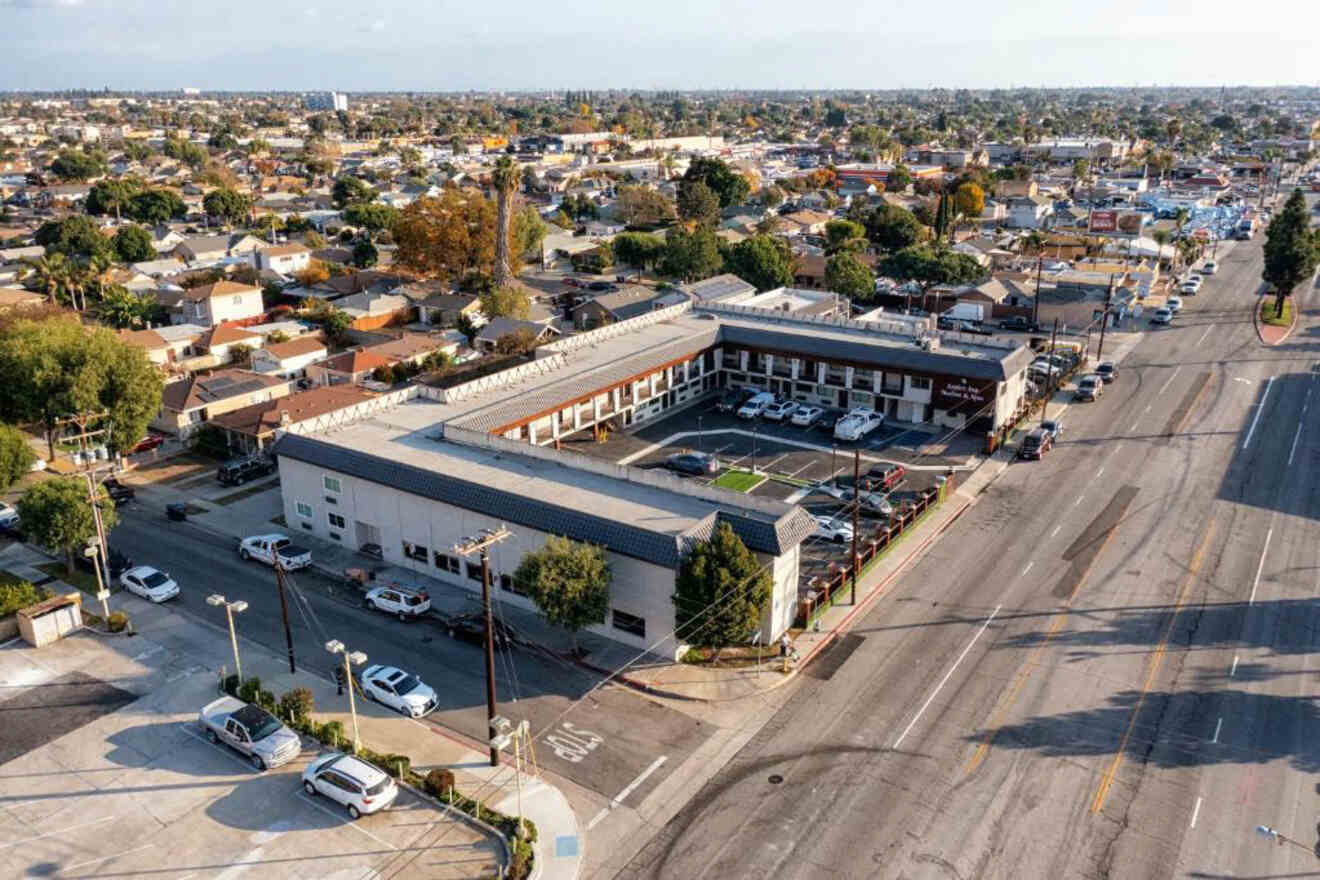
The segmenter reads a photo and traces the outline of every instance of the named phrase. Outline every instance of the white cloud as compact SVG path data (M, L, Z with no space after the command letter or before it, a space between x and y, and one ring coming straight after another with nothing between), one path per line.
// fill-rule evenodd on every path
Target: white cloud
M304 9L304 16L308 18L317 18L321 11L315 7L308 7Z
M382 32L386 29L386 23L384 19L377 19L369 23L363 25L361 29L365 31L377 33Z
M5 6L19 8L66 8L82 6L84 0L0 0L0 6Z

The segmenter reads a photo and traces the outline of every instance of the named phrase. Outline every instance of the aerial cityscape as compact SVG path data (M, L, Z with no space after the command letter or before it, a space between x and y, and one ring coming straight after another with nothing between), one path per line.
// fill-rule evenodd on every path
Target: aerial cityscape
M890 878L900 880L1309 877L1320 868L1320 717L1309 656L1320 649L1320 70L1314 59L1315 9L1192 12L1055 9L1052 22L1013 10L871 8L809 26L800 7L719 3L690 9L309 7L156 8L107 0L10 0L0 10L9 37L0 86L0 878L241 878ZM1208 52L1231 42L1241 57L1212 67ZM972 15L980 32L940 33Z

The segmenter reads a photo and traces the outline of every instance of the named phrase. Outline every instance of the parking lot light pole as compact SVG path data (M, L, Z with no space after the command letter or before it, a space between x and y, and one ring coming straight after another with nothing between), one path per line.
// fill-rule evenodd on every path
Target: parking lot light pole
M355 706L355 702L352 673L352 666L364 664L367 659L367 655L359 651L349 652L340 640L330 640L325 645L326 650L333 654L343 654L345 677L348 688L349 700L353 729L353 738L354 753L360 752L360 738Z
M850 604L856 606L856 590L860 564L858 549L859 513L861 499L860 476L860 449L854 448L854 500L852 514L852 540L851 544L852 556L852 574L850 596Z
M229 632L231 639L231 646L233 651L238 679L240 685L243 680L241 669L241 663L237 643L233 615L245 611L248 607L248 603L242 600L230 602L223 596L219 594L212 594L206 599L207 603L213 606L223 606L226 610Z

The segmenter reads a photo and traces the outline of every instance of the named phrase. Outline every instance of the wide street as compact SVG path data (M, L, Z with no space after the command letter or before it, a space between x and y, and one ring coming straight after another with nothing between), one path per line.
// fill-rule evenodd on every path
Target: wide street
M591 690L599 679L573 665L544 654L517 648L498 652L496 666L498 707L502 715L517 720L527 719L541 736L535 745L538 764L610 799L616 796L663 754L667 760L630 791L628 802L637 802L710 734L707 725L618 687ZM448 727L479 744L487 739L484 666L480 647L452 639L437 622L403 623L361 607L347 589L308 569L289 574L289 610L297 667L328 678L334 665L323 644L333 638L367 654L369 663L395 664L418 674L437 691L441 705L426 724L438 736ZM239 559L233 542L185 523L166 523L159 512L134 504L122 509L110 543L139 563L148 563L177 575L182 587L178 609L225 627L224 612L205 603L206 596L217 591L231 600L247 600L250 608L235 618L239 634L283 655L286 651L279 597L272 568Z
M1291 339L1272 350L1259 344L1251 319L1261 266L1261 239L1220 249L1221 269L1169 328L1151 328L1120 366L1120 376L1100 401L1067 408L1062 442L1040 462L1014 462L890 593L867 613L769 723L633 860L620 876L660 878L790 877L995 878L1315 877L1320 794L1310 773L1320 769L1320 722L1311 694L1310 655L1320 640L1320 543L1314 539L1320 500L1320 329L1313 289L1298 291L1301 322ZM1266 824L1288 838L1274 841L1255 832Z

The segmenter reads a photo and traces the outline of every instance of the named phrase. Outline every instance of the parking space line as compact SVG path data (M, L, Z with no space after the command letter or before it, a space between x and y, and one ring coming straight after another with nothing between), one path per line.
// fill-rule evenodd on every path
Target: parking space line
M61 867L61 871L70 871L113 859L132 853L155 847L155 843L150 843L133 849L117 852L113 854Z
M1061 529L1061 524L1055 527L1051 533L1050 537L1053 538L1058 534Z
M207 739L199 736L193 733L186 727L182 727L181 729L186 735L220 753L244 767L252 770L252 764L248 761L240 759L227 748L229 747L216 743L212 743Z
M1203 798L1198 796L1193 813L1191 818L1190 827L1195 829Z
M1214 734L1211 742L1216 744L1219 742L1219 738L1222 727L1223 716L1218 718Z
M299 790L297 797L319 810L337 819L343 820L345 815L336 812L317 802L308 795L303 790ZM371 838L392 851L397 851L398 847L365 829L355 822L347 821L344 826L358 831Z
M37 840L65 833L70 831L92 826L113 820L115 816L106 816L101 818L55 831L48 832L28 838L1 844L0 849L16 846Z
M1028 562L1022 571L1020 576L1025 576L1030 570L1034 564L1034 560Z

